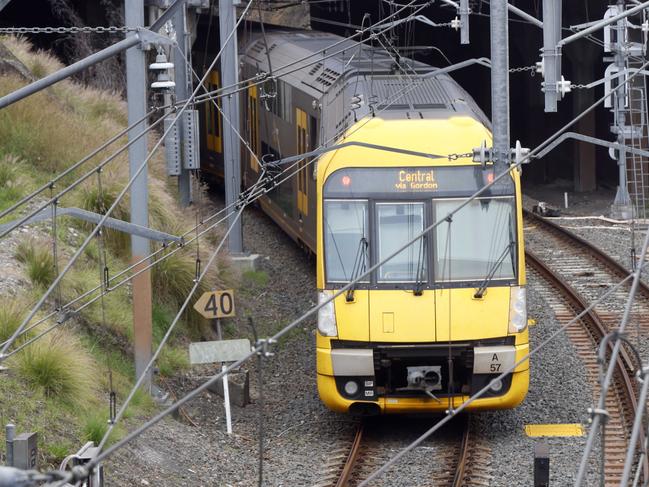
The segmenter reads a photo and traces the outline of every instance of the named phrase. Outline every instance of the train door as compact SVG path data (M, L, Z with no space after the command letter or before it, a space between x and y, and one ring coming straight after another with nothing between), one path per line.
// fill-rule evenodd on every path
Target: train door
M206 118L206 126L207 130L206 145L211 152L222 153L221 118L216 108L212 102L205 103L206 108L205 112ZM220 86L219 75L218 71L211 71L206 81L208 90L211 91L217 90Z
M370 340L381 342L432 342L436 340L435 317L435 295L433 290L427 289L429 280L430 244L426 237L417 241L378 268L376 275L376 288L370 291ZM428 205L421 201L378 201L373 205L374 234L372 250L374 262L382 261L423 231L427 223Z
M298 162L297 185L297 199L298 219L302 222L304 217L308 216L308 170L309 162L307 158ZM309 151L308 117L306 112L296 107L297 147L297 154L301 154Z
M258 102L257 85L251 85L248 89L248 111L247 115L248 121L248 134L250 147L256 156L259 154L259 131L258 108ZM259 166L257 161L253 155L248 152L249 167L253 172L258 173L259 171Z

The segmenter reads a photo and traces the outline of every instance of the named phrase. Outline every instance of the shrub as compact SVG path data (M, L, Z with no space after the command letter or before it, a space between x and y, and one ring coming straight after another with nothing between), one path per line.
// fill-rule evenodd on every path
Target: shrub
M58 332L52 335L47 335L33 343L16 355L17 369L26 381L34 388L42 390L45 395L71 405L81 405L88 404L93 395L94 389L96 383L93 362L76 339Z
M56 275L53 256L51 250L43 244L32 241L18 243L15 255L16 259L25 264L28 276L34 285L46 287L50 285L54 280Z

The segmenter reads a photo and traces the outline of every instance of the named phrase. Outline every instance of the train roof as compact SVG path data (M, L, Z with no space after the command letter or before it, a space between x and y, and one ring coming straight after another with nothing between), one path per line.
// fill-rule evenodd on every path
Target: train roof
M324 132L323 142L340 136L353 122L373 113L385 118L447 118L451 116L469 116L486 126L490 125L488 119L472 98L449 75L427 76L437 68L412 59L400 56L383 48L373 47L329 33L314 31L278 31L266 32L266 37L257 34L242 50L244 62L253 66L259 72L271 73L284 82L310 96L323 107L327 107L327 116L321 121Z

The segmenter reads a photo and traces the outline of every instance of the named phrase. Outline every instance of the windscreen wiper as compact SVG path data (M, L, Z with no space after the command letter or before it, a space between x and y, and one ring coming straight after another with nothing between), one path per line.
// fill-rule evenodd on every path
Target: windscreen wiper
M474 295L474 298L479 299L483 297L486 290L489 284L493 278L497 269L498 269L504 260L508 253L513 253L515 243L514 241L510 241L505 248L503 252L497 260L492 266L489 270L485 279Z
M414 290L414 296L420 296L423 294L424 276L425 269L424 267L426 251L427 241L427 235L424 235L421 240L417 264L416 279Z
M365 237L361 237L357 251L350 279L350 281L354 281L365 270L366 266L366 260L365 258L368 246L368 241ZM354 292L356 285L355 283L347 290L346 297L346 302L354 302Z

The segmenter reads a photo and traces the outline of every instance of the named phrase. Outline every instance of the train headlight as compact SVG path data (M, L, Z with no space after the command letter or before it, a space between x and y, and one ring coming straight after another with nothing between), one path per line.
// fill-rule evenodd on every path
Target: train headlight
M509 327L508 328L509 333L519 333L525 330L527 326L526 287L512 287L510 297Z
M337 336L337 331L334 302L332 301L320 308L318 312L318 330L322 336ZM319 305L332 297L335 292L326 290L318 293L318 299Z

